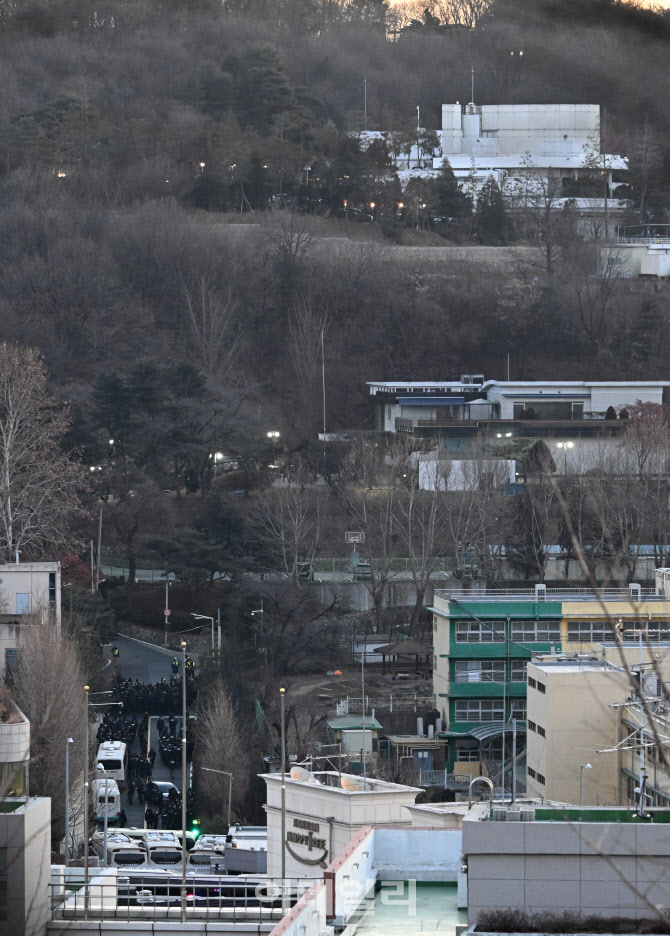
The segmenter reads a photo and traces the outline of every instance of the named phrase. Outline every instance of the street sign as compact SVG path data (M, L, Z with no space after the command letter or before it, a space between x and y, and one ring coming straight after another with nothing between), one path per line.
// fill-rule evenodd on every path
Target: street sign
M169 609L165 609L164 612L164 614L166 617L170 615L171 614L171 610Z
M365 541L365 533L362 531L350 531L345 533L345 542L351 544L363 544Z

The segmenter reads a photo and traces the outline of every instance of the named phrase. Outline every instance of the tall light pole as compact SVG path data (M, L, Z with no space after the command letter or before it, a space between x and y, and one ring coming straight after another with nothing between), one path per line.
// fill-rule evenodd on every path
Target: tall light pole
M191 616L198 620L206 620L210 622L211 628L211 638L212 652L215 648L214 625L214 617L210 616L203 615L191 612Z
M105 797L103 823L103 867L107 867L107 842L108 820L108 774L102 763L97 763L97 769L103 773L105 778Z
M72 738L66 738L65 765L65 866L69 867L69 747L73 742Z
M567 474L567 450L574 448L574 444L571 440L566 442L558 442L556 447L560 449L562 448L564 452L564 474L568 475Z
M186 916L186 873L187 851L186 831L187 819L187 755L186 696L186 641L181 641L182 655L182 873L181 896L181 923L185 922Z
M228 827L230 830L231 820L231 811L232 789L233 774L231 772L202 767L202 770L228 776L229 780L228 805L228 814L227 821Z
M89 706L89 686L85 684L84 691L84 725L85 733L84 780L84 919L88 920L89 896L89 860L88 856L89 828L89 781L88 777L89 771L89 745L88 728Z
M168 643L168 622L170 614L169 603L169 588L170 584L169 579L169 572L166 572L165 593L164 623L164 646L167 647Z
M286 809L285 765L285 689L280 687L280 713L281 735L281 776L282 780L281 791L281 866L282 888L282 899L284 892L285 866Z
M580 764L580 807L583 807L584 804L583 799L583 773L584 769L591 769L592 765L589 763L585 764Z

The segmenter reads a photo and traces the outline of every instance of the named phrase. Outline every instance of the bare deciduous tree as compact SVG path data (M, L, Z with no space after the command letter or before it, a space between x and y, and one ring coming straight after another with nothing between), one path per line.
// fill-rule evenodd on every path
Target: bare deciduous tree
M54 621L49 620L42 624L24 625L23 643L13 678L15 700L31 724L30 794L50 797L52 802L52 826L54 838L62 835L64 812L64 796L65 788L64 763L66 739L71 737L75 743L70 745L70 781L72 790L83 770L84 746L84 678L77 644L57 629Z
M46 389L47 374L38 352L33 349L2 343L0 347L0 545L5 559L12 560L16 550L38 555L66 542L68 538L68 520L78 506L77 491L80 475L78 468L65 454L61 446L67 427L66 419Z

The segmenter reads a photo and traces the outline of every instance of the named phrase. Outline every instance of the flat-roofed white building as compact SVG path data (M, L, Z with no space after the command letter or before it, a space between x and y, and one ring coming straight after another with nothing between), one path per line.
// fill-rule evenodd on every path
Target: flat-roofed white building
M411 826L411 816L404 807L413 803L422 789L399 784L347 774L324 771L314 773L310 779L295 779L286 773L286 836L284 844L287 876L299 877L314 873L318 868L327 866L349 843L356 833L366 826ZM281 875L282 840L281 835L281 773L261 774L266 783L266 804L268 839L268 875L273 876Z

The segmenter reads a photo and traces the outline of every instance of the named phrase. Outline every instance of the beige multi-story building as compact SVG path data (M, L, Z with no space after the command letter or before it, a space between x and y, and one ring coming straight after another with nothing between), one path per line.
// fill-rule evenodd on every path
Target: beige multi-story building
M5 670L13 668L16 661L16 655L21 647L25 626L47 620L52 621L55 627L60 627L61 617L61 567L59 561L0 564L0 681Z
M616 753L603 753L617 742L620 719L620 703L632 693L626 671L601 660L577 658L573 660L556 660L549 662L530 662L527 668L527 795L570 803L580 803L583 783L583 803L587 805L616 805L619 800L619 773Z

